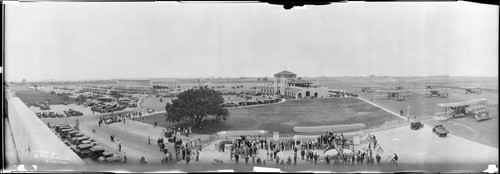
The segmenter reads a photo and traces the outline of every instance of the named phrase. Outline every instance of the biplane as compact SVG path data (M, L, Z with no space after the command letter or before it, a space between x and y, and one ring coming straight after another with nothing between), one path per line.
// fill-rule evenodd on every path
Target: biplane
M442 108L443 112L440 112L436 113L436 115L435 119L438 120L447 120L453 118L460 118L464 117L473 116L477 121L481 121L486 120L492 118L488 111L492 109L492 108L488 109L487 107L486 109L485 103L489 100L482 98L478 99L476 99L458 102L450 103L443 103L437 104L437 106Z
M412 86L413 85L395 85L389 88L392 90L411 90Z
M449 94L449 88L433 88L431 89L427 89L425 90L425 94L429 96L430 97L436 96L440 97L444 97L443 98L448 96Z
M360 88L361 90L361 92L373 92L376 90L373 90L379 86L375 85L357 85L354 87Z
M423 89L438 89L443 87L444 85L441 83L430 83L428 84L423 84L421 85L425 88Z
M481 93L481 89L480 91L479 87L463 87L461 88L465 90L465 94L479 94Z
M387 99L394 99L398 101L403 101L407 99L412 97L412 93L411 95L412 90L396 90L392 89L390 90L377 90L377 92L382 92L387 93Z

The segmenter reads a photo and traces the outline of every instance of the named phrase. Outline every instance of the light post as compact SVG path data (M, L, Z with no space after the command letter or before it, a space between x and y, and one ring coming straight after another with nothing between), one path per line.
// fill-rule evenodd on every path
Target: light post
M407 115L408 121L409 123L410 113L410 105L408 105L407 110Z

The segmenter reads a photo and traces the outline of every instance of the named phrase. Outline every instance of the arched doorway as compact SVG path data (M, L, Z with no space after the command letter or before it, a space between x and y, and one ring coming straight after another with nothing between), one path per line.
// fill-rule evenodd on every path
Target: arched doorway
M306 91L305 95L306 97L310 97L311 95L310 96L310 91Z
M302 93L298 93L298 98L301 99L302 97Z
M318 98L318 93L316 91L314 94L315 99L316 98Z

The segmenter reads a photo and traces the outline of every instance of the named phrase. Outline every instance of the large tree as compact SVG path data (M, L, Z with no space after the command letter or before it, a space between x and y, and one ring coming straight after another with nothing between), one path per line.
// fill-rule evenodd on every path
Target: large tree
M182 123L197 127L201 129L201 123L205 120L214 120L218 122L226 120L229 114L226 108L222 107L223 99L220 92L214 90L207 87L202 87L197 89L190 89L179 94L177 99L173 100L171 104L169 103L166 104L167 120L177 123Z
M74 100L78 103L76 104L83 104L85 101L86 103L87 97L83 95L81 95L77 96L78 97Z

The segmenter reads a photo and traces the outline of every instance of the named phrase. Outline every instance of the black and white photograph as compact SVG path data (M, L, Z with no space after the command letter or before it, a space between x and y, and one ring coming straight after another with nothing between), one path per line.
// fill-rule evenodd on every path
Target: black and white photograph
M2 1L3 137L3 172L100 172L123 173L247 172L368 173L379 172L468 173L498 173L499 147L498 77L499 69L499 3L464 1L331 1L327 0L195 1L131 1L113 2L57 0Z

